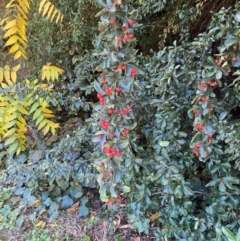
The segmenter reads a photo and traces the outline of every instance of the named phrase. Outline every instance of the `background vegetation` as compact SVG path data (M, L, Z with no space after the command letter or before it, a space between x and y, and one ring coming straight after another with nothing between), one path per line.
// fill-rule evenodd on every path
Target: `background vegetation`
M112 237L116 229L116 216L141 233L154 235L154 240L239 240L231 232L237 234L240 223L239 183L240 177L240 128L239 122L240 10L239 1L231 0L184 1L180 0L163 1L149 0L126 1L52 0L51 2L63 16L62 22L50 23L49 18L40 16L39 3L34 0L30 5L26 30L27 47L25 48L27 59L13 60L6 45L8 37L0 39L2 82L6 81L6 65L13 67L21 63L16 80L11 86L16 86L16 95L12 96L5 85L1 85L0 110L1 146L0 159L2 195L0 209L3 218L7 217L10 209L17 215L12 218L19 228L31 219L25 209L29 209L37 218L44 214L50 222L59 216L60 210L72 208L79 217L91 216L95 208L100 208L110 230L108 235ZM20 133L11 130L8 123L13 111L5 105L5 98L23 101L28 100L29 105L22 104L26 110L24 121L16 116L22 124L26 123L26 128L21 127L25 137L15 144ZM41 70L48 62L64 70L63 75L59 69L57 79L43 78ZM6 33L7 21L2 24L1 37ZM47 103L33 106L39 100L37 96ZM33 117L40 106L43 114ZM35 224L43 228L47 223L42 221Z

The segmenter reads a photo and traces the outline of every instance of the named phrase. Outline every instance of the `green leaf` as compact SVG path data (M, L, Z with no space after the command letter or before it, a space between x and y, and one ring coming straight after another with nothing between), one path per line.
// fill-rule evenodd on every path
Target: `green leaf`
M171 143L168 141L160 141L159 144L161 147L166 147Z
M228 241L237 241L237 240L232 232L226 227L222 227L222 231L224 234L228 239Z
M8 139L7 140L4 145L7 146L12 144L17 138L16 136L12 136Z
M80 217L84 217L85 216L89 213L89 209L85 206L80 206L79 212L78 215Z

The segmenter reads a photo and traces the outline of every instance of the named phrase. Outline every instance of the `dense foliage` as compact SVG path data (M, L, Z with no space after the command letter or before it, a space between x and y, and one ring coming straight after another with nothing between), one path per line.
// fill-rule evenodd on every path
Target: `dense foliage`
M2 172L1 178L6 184L17 183L12 189L16 195L23 195L24 199L20 201L21 207L28 205L36 207L36 211L41 213L47 211L52 220L58 215L58 209L70 207L79 198L81 202L79 216L86 216L90 207L87 195L88 190L98 189L103 206L108 208L112 216L122 210L128 217L129 222L140 232L148 233L152 226L156 227L155 240L227 240L222 231L225 225L236 234L240 224L240 201L239 197L240 163L239 155L240 147L239 103L240 57L240 6L238 1L162 1L150 0L126 1L122 0L110 1L78 1L54 0L52 2L64 16L63 21L56 26L52 25L45 19L40 19L36 12L37 6L32 5L28 27L28 42L26 67L30 69L30 73L25 74L34 79L39 75L39 68L48 61L64 69L64 74L52 86L51 96L42 92L42 98L47 98L53 112L61 127L55 136L43 138L41 133L29 122L26 140L26 151L17 156L9 155L2 144L0 157ZM23 222L24 218L19 216L19 223Z

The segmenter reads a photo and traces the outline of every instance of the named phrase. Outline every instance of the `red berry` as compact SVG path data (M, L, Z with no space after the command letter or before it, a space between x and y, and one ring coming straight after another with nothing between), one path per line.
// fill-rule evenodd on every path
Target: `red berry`
M118 36L117 39L117 41L121 42L122 41L122 37L120 36Z
M123 28L124 30L128 29L128 24L124 23L126 24L123 24Z
M99 165L100 166L105 166L105 163L104 162L100 162Z
M115 90L117 91L115 92L121 92L122 90L122 88L118 86L118 88L117 86Z
M107 87L105 90L105 91L107 95L111 95L112 94L112 90L111 87Z
M113 114L114 112L114 110L112 109L108 109L108 114Z
M134 34L132 33L131 33L128 35L129 39L133 39L134 38Z
M235 52L237 50L237 46L235 45L232 46L232 47Z
M125 113L123 110L119 112L120 115L124 115Z
M233 57L232 60L233 62L237 62L237 58L235 57Z
M218 58L217 60L216 58L215 63L218 64L219 62Z
M226 56L225 54L224 59L227 60L229 56L227 54Z
M137 69L133 68L132 67L130 76L132 76L132 77L136 76L136 70Z
M100 133L98 136L99 139L102 139L103 137L102 133L101 135Z
M109 138L114 138L115 136L113 132L111 132L109 136L111 137Z
M123 41L127 42L129 39L128 35L124 35L123 40Z
M112 25L115 25L116 24L116 20L114 19L110 19L109 23Z
M128 25L131 26L134 24L134 20L132 19L131 18L128 22Z
M228 69L227 72L230 73L233 71L230 69Z
M106 84L107 82L105 78L104 77L101 81L102 84Z
M122 202L122 198L121 197L117 197L116 200L117 203L121 203Z

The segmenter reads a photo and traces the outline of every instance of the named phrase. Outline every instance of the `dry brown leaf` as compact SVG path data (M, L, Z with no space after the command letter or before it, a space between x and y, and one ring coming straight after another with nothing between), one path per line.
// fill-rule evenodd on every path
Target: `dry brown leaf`
M118 214L114 216L117 218L117 221L114 221L114 231L115 233L117 229L118 229L121 222L120 214L119 216Z
M150 216L150 221L152 222L158 218L159 216L160 218L160 216L159 212L155 213Z
M79 208L79 206L80 202L76 202L76 203L71 206L71 207L66 210L68 213L74 212L78 212Z
M107 221L103 221L102 224L102 225L104 228L108 228L108 222Z
M45 212L48 210L44 209L40 211L39 216L40 216Z
M123 225L118 228L121 229L130 229L134 230L134 227L132 225L128 224L124 225Z
M36 199L32 205L32 207L37 207L41 204L41 200L39 199L37 199L37 201Z

